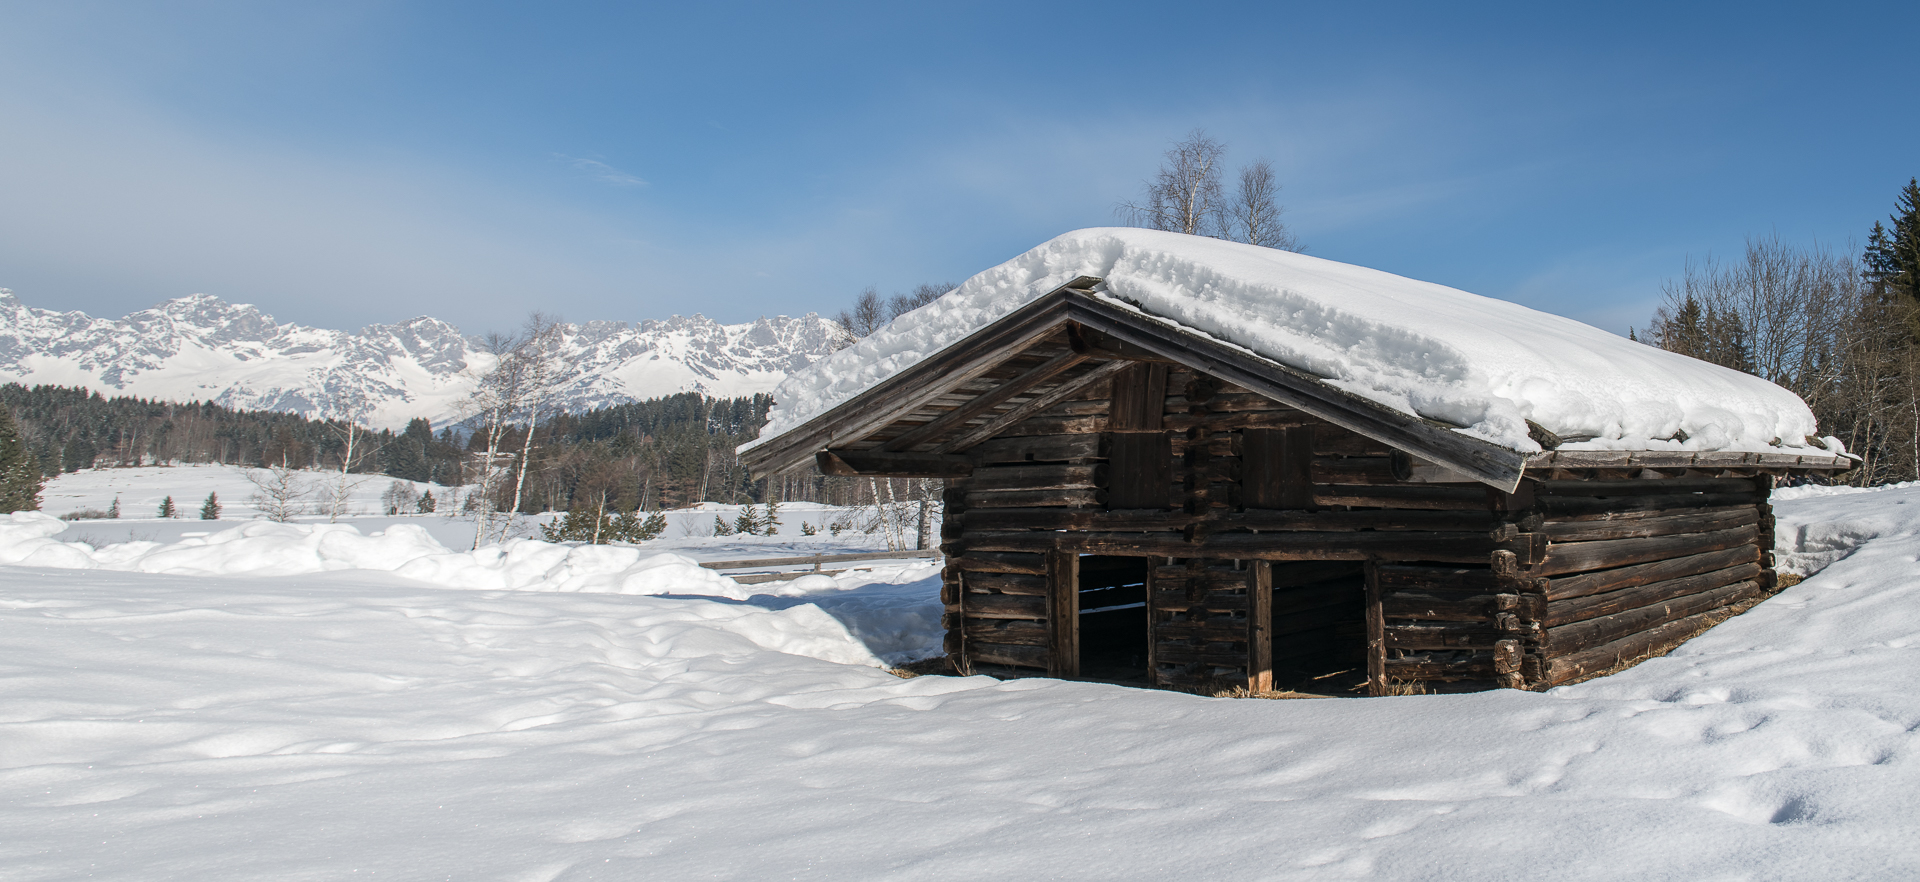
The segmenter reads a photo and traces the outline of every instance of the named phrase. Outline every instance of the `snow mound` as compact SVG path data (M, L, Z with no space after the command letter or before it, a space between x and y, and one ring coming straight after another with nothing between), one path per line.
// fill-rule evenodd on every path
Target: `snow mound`
M1775 548L1779 570L1804 576L1815 574L1850 556L1871 541L1884 538L1909 540L1920 536L1920 482L1907 482L1871 488L1808 486L1780 489L1773 494L1774 502L1783 504L1777 511Z
M255 523L173 543L131 542L102 546L57 540L67 523L40 512L15 512L0 519L0 564L193 576L285 577L350 570L385 572L437 587L478 590L687 596L742 601L758 596L793 596L821 588L806 579L751 590L683 555L616 546L574 546L519 539L462 553L449 550L420 527L403 523L366 536L350 525ZM768 648L843 663L877 665L882 662L839 619L811 603L795 603L776 610L750 606L720 606L716 616L751 622L731 629ZM865 627L884 638L882 649L910 656L927 642L924 610L889 608ZM832 591L841 585L823 577Z
M936 302L902 316L886 328L790 377L775 390L776 405L761 439L787 432L1080 275L1106 279L1107 297L1328 380L1333 385L1397 410L1460 426L1463 433L1520 451L1537 451L1524 422L1530 419L1567 438L1587 438L1564 448L1763 451L1800 448L1816 428L1813 414L1795 394L1759 378L1640 344L1567 318L1385 272L1293 253L1201 237L1131 228L1097 228L1070 232L973 278Z

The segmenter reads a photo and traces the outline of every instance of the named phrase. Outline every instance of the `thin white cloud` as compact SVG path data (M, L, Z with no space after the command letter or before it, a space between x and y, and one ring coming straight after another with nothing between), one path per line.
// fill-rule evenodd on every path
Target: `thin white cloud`
M598 160L568 156L564 154L555 154L558 158L597 181L620 187L640 187L649 186L649 182Z

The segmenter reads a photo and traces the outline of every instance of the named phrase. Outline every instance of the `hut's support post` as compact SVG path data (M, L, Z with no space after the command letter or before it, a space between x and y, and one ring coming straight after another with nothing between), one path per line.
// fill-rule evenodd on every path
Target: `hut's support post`
M1072 552L1055 551L1047 553L1046 566L1047 573L1049 642L1048 663L1049 675L1057 677L1077 677L1080 673L1079 619L1079 554Z
M1273 595L1272 564L1268 560L1251 561L1248 573L1248 624L1249 632L1248 689L1256 693L1273 691L1272 599Z
M1369 695L1380 696L1387 694L1386 668L1385 622L1377 561L1368 561L1365 565L1365 579L1367 684Z

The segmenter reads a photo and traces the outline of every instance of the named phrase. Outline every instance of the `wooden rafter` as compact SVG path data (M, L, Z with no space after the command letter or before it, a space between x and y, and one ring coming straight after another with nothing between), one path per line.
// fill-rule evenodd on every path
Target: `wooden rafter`
M1088 356L1070 351L1053 357L1001 383L994 388L920 426L908 430L882 444L881 449L889 452L904 451L937 438L1001 406L1014 397L1054 378L1087 360Z
M1108 377L1126 367L1128 363L1122 360L1101 364L1082 375L1062 382L1054 388L936 447L934 453L948 453L966 450L998 434L1005 429L1064 400L1088 386Z

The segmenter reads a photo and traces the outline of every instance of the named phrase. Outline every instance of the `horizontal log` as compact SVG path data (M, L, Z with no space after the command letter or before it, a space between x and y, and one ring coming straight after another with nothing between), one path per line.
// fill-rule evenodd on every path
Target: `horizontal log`
M1757 581L1763 569L1757 562L1750 561L1723 569L1565 600L1550 601L1544 615L1539 619L1543 625L1553 628L1596 618L1617 614L1746 581Z
M1186 642L1194 644L1217 643L1244 643L1248 638L1247 622L1245 616L1235 617L1222 615L1210 617L1202 621L1159 622L1152 627L1155 640Z
M1311 465L1312 481L1317 484L1346 485L1393 485L1405 483L1411 478L1411 460L1403 455L1377 456L1315 457Z
M1546 480L1537 482L1536 493L1541 496L1607 497L1675 494L1680 493L1749 493L1757 490L1751 479L1678 477L1674 478L1625 480Z
M1083 489L969 491L964 499L967 508L1039 507L1070 506L1095 506L1105 504L1106 490L1094 488Z
M1318 455L1376 456L1390 455L1395 448L1365 436L1336 426L1322 424L1315 427L1312 450Z
M1531 574L1544 576L1613 568L1720 550L1743 545L1753 545L1759 534L1753 525L1733 529L1648 538L1559 543L1550 546L1543 560L1531 568Z
M1047 625L1041 622L1018 620L968 619L964 626L964 632L968 640L1011 645L1036 646L1046 647L1049 633Z
M1385 645L1389 648L1412 650L1443 650L1466 649L1493 650L1496 643L1505 636L1499 629L1487 623L1427 623L1411 625L1390 625L1384 629Z
M1007 573L1037 575L1044 575L1046 571L1043 555L1035 553L1011 553L970 552L949 559L949 568L966 572Z
M1376 568L1382 591L1405 589L1470 591L1482 593L1545 592L1546 579L1535 580L1529 577L1502 576L1485 567L1434 567L1399 564L1381 564Z
M1315 419L1297 411L1285 411L1167 414L1163 419L1164 428L1171 431L1187 431L1197 428L1204 428L1216 432L1226 432L1247 429L1281 429L1313 424Z
M1569 542L1636 538L1713 531L1760 523L1760 513L1756 506L1738 506L1725 508L1702 509L1652 517L1617 519L1546 522L1540 529L1554 542Z
M1746 546L1737 546L1728 549L1667 559L1635 566L1554 578L1546 581L1545 593L1551 603L1714 571L1758 560L1759 549Z
M816 465L823 474L837 476L904 477L964 477L974 469L974 461L964 456L920 453L903 453L843 450L835 449L816 452Z
M1219 592L1210 592L1199 598L1190 597L1184 590L1154 591L1150 607L1157 613L1190 612L1196 610L1231 612L1243 612L1249 608L1248 598L1244 594L1236 595Z
M1385 669L1388 679L1407 680L1437 678L1483 676L1495 674L1495 663L1491 652L1483 654L1477 653L1465 659L1451 658L1451 654L1415 653L1399 658L1386 658Z
M1243 453L1242 435L1235 432L1229 433L1211 434L1203 440L1190 440L1183 434L1176 434L1170 439L1172 451L1177 461L1187 453L1189 449L1206 451L1207 455L1223 457L1240 457Z
M968 594L962 597L962 609L967 617L987 619L1045 619L1047 612L1046 597L1019 596L1000 594Z
M1740 581L1703 592L1676 597L1665 601L1546 630L1539 642L1542 654L1551 659L1590 649L1686 617L1743 601L1761 595L1756 581Z
M1538 595L1409 590L1387 592L1383 590L1381 600L1382 615L1389 619L1445 621L1475 621L1492 622L1500 612L1512 612L1535 621L1547 610L1545 600Z
M1670 494L1616 497L1548 496L1536 497L1535 507L1547 515L1550 520L1566 517L1638 511L1673 510L1723 507L1745 505L1751 506L1765 501L1765 495L1757 492L1744 493Z
M1046 436L1102 433L1108 431L1108 417L1103 414L1065 417L1036 417L1021 421L1004 429L999 437Z
M966 655L970 661L976 664L991 664L1013 666L1044 668L1048 667L1048 652L1045 646L1027 646L967 641Z
M1485 534L1452 533L1328 532L1227 533L1206 535L1196 542L1188 542L1177 533L1055 533L982 531L965 537L968 554L978 551L1039 552L1053 549L1088 554L1276 560L1420 560L1442 562L1477 562L1487 560L1490 553L1500 547Z
M966 588L986 593L1025 596L1045 596L1047 592L1047 582L1044 576L1027 575L1004 573L987 573L971 572L964 577Z
M1707 626L1717 611L1708 610L1583 651L1547 660L1542 669L1542 685L1553 686L1603 671L1623 663L1667 652Z
M1202 401L1188 398L1183 392L1176 392L1165 399L1166 415L1188 414L1189 408L1197 404L1203 405L1208 411L1219 413L1246 411L1272 411L1281 410L1293 413L1306 420L1314 418L1264 396L1250 392L1220 392L1207 397ZM1170 378L1170 389L1174 387Z
M1054 435L1045 436L1005 437L987 440L968 450L966 455L979 464L1034 462L1061 462L1074 460L1103 459L1108 456L1108 441L1105 435Z
M1248 575L1246 571L1223 568L1205 568L1196 570L1181 566L1163 566L1152 569L1155 585L1162 587L1179 587L1184 590L1197 584L1213 588L1243 588L1247 583Z
M1370 508L1441 510L1488 510L1489 506L1486 491L1479 486L1427 485L1378 486L1364 485L1317 485L1313 487L1314 504L1324 506L1339 505Z
M969 486L971 491L1074 489L1102 487L1106 484L1108 467L1105 463L1072 465L1058 464L981 467L973 473Z

